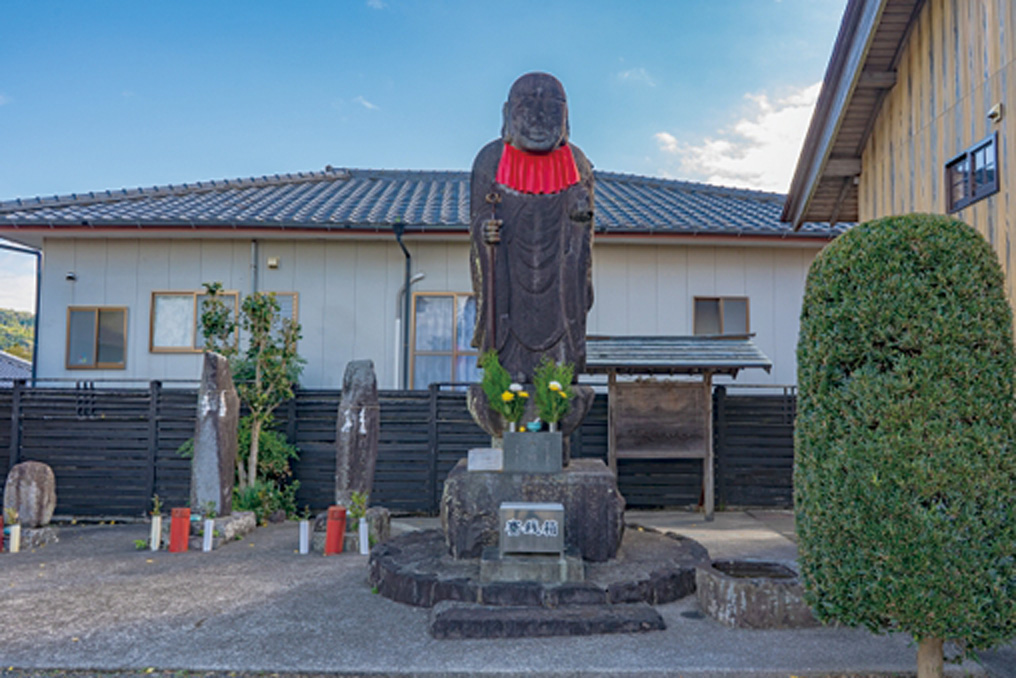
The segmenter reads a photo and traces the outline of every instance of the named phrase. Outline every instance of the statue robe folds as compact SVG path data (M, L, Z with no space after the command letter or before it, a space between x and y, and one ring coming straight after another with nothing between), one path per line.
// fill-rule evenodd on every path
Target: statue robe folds
M591 165L580 150L571 144L533 157L498 140L486 145L477 156L472 169L471 194L471 269L474 292L477 296L477 320L472 345L483 351L496 347L502 364L517 382L530 383L534 370L544 355L559 363L573 363L577 374L583 372L585 360L586 315L593 302L591 263L594 185ZM500 242L489 246L484 239L485 222L493 218L501 220ZM493 304L496 338L489 337L489 304ZM495 283L492 300L485 282L491 274L492 263ZM488 194L500 195L500 203L487 202ZM493 247L493 263L488 251ZM510 185L497 182L499 177Z

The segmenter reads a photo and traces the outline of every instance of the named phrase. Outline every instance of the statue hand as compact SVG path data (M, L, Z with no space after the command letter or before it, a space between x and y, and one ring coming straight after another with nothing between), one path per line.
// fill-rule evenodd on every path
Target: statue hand
M593 207L591 194L583 185L578 185L570 189L569 216L572 221L581 222L586 222L591 221L593 214Z
M490 219L483 222L483 236L485 244L496 244L500 242L500 229L503 223L503 221L499 219Z

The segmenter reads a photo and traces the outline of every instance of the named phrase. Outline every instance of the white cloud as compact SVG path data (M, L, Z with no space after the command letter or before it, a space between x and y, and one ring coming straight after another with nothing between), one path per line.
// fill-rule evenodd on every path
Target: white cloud
M654 135L657 145L668 162L662 174L723 185L782 192L787 191L819 91L820 82L773 101L767 94L748 94L749 111L732 125L696 142L682 142L669 132L663 131Z
M367 0L367 6L373 9L378 10L384 9L388 5L382 0Z
M655 81L644 67L629 69L619 72L617 77L624 82L640 83L651 87L655 87Z
M34 257L0 250L0 308L34 312L35 284Z
M369 110L377 110L380 108L378 106L367 100L361 95L356 97L355 97L353 101L361 105L365 108Z

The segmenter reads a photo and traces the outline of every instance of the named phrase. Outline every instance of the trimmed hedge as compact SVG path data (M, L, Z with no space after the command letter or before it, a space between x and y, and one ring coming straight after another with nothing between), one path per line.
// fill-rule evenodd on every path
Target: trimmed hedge
M799 395L795 439L795 503L802 575L808 599L819 618L878 631L903 630L920 640L937 638L957 641L963 651L988 647L1014 635L1016 622L1016 457L1014 450L1014 357L1011 311L1003 292L1003 275L991 246L969 226L944 216L908 215L863 223L838 238L814 261L807 280L797 354Z

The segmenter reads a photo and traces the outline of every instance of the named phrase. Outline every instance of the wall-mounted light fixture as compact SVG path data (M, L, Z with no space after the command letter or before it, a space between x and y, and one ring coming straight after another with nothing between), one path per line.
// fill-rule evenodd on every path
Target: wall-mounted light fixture
M278 269L280 265L280 258L275 256L267 258L267 267L270 269Z
M1003 106L1001 102L996 104L987 112L987 118L992 122L997 124L1002 120L1003 116Z
M77 276L75 272L73 271L68 271L66 274L65 278L67 281L74 282L77 280Z

